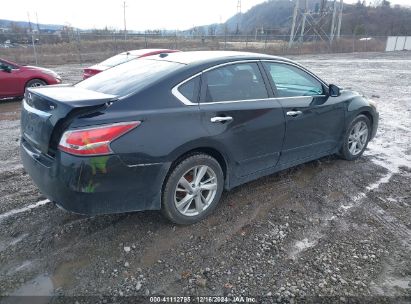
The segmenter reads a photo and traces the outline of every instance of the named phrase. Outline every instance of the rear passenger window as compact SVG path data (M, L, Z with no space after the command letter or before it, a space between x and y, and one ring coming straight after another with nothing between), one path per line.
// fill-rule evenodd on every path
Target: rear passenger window
M196 103L198 102L198 98L199 86L200 76L198 76L186 82L180 86L179 85L178 91L187 99L191 102Z
M256 63L241 63L237 64L233 64L214 69L204 74L206 85L206 93L205 102L237 101L242 100L263 99L268 98L268 94L258 66Z

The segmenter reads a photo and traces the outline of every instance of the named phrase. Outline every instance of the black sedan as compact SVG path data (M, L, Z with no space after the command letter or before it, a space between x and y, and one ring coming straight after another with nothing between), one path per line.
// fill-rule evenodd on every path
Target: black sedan
M123 64L72 86L56 86L28 89L23 102L21 125L21 157L26 170L44 195L61 207L72 212L91 215L146 210L162 210L166 217L177 224L190 224L201 220L213 211L219 202L222 192L263 176L331 154L337 154L348 160L358 159L376 133L379 115L374 104L357 93L330 85L302 66L287 59L261 54L213 51L164 54Z

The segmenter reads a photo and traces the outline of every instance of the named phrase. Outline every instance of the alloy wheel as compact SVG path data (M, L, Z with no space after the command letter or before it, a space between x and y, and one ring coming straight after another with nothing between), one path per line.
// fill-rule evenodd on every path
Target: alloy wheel
M43 86L46 84L39 82L34 82L29 86L32 87L38 87Z
M217 192L217 176L213 169L205 165L200 165L192 168L185 172L178 182L174 194L174 203L177 209L182 215L189 216L196 216L202 213L210 206L214 199Z
M368 137L369 132L367 124L363 121L358 121L352 128L349 135L348 140L348 149L353 156L355 156L361 153L367 143Z

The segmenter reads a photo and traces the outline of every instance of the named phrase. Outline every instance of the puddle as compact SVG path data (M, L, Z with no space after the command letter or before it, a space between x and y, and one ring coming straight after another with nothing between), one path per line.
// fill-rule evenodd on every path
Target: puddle
M54 293L54 287L52 281L48 275L42 274L24 284L19 288L13 292L7 297L2 300L1 304L28 304L26 303L35 304L44 304L52 302L52 297Z
M28 211L37 207L42 206L50 202L49 200L43 200L38 202L27 206L19 209L14 209L5 213L1 214L0 215L0 222L6 218L13 215Z
M85 267L91 263L90 259L85 257L86 258L79 258L78 260L70 261L65 261L58 265L52 277L52 283L56 288L61 287L65 287L63 288L74 286L76 281L75 276L78 272L77 270Z

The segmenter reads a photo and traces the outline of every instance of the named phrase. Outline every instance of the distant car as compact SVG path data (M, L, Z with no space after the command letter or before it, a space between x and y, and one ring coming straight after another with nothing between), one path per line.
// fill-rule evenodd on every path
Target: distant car
M358 159L376 133L379 115L375 104L356 93L327 83L297 63L283 58L260 54L232 52L210 52L183 52L130 61L72 86L54 86L28 89L23 104L21 119L21 156L25 169L45 196L66 210L90 215L161 209L168 218L177 224L190 224L205 218L216 206L224 189L228 190L257 178L335 153L348 160Z
M0 99L22 97L24 94L26 88L31 87L36 87L61 83L61 79L58 74L51 70L39 67L29 66L25 66L9 61L0 58Z
M83 79L86 79L101 72L118 65L135 59L149 56L156 55L163 53L169 53L180 52L179 50L163 49L142 49L138 50L133 50L125 52L119 54L109 58L102 62L92 66L84 69Z

